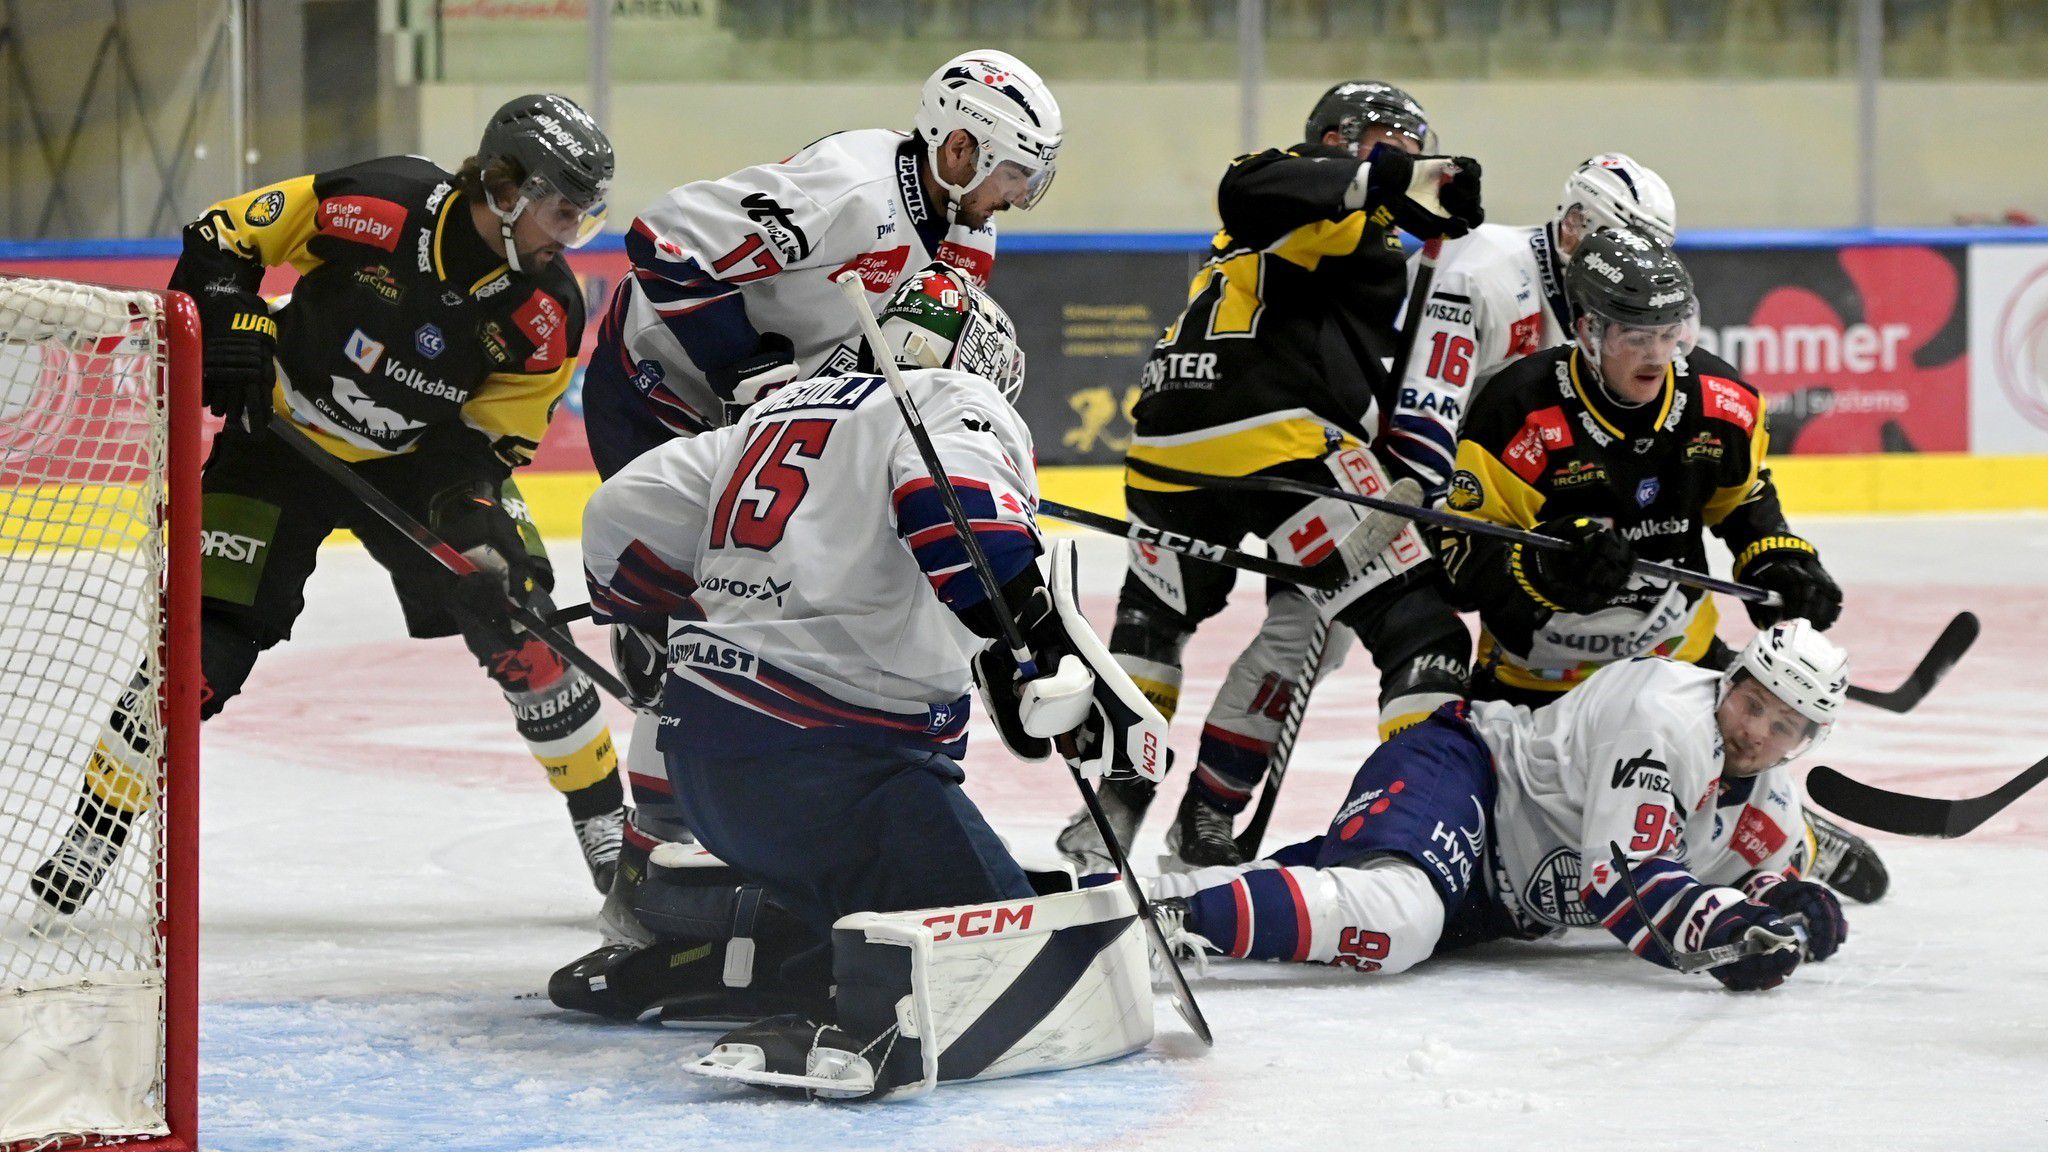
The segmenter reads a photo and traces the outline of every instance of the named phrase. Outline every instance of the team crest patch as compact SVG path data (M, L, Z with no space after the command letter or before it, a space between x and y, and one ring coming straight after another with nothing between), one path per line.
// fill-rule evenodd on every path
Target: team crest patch
M1661 483L1658 477L1650 477L1642 480L1636 489L1635 498L1639 507L1648 507L1657 497L1661 490Z
M260 227L270 225L280 218L285 204L285 193L281 190L272 190L251 203L245 212L245 222L251 226Z
M1468 512L1477 510L1484 504L1484 491L1477 477L1470 471L1461 469L1454 473L1449 485L1447 504L1453 511Z
M415 346L419 353L429 359L439 358L446 346L444 334L436 325L429 323L415 331Z

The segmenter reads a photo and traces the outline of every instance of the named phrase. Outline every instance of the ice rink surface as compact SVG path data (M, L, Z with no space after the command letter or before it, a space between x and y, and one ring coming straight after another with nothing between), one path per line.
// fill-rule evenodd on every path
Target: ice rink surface
M712 1086L676 1071L712 1034L578 1019L532 997L553 969L595 945L596 899L577 856L563 805L513 732L507 709L458 641L407 642L387 580L358 547L325 552L295 638L269 654L204 739L202 1141L213 1149L890 1149L1458 1149L2048 1149L2048 789L2029 797L1967 839L1944 842L1877 837L1894 878L1879 906L1848 905L1851 934L1840 955L1768 993L1742 997L1629 957L1606 934L1580 933L1562 943L1487 945L1387 979L1303 966L1219 961L1196 987L1219 1041L1204 1053L1160 999L1160 1036L1148 1051L1102 1068L940 1089L919 1102L874 1106L799 1104ZM2048 752L2048 516L1800 520L1848 592L1838 638L1851 650L1857 683L1893 688L1953 612L1969 608L1985 622L1979 644L1917 712L1901 717L1855 706L1818 758L1872 783L1934 795L1977 795ZM1373 740L1375 674L1358 653L1316 694L1267 845L1319 832ZM1021 855L1044 857L1077 798L1063 769L1011 762L977 718L968 788ZM1195 637L1175 743L1186 765L1216 680L1256 627L1262 596L1248 576L1230 609ZM1105 634L1122 565L1119 543L1095 536L1082 553L1090 613ZM1134 854L1152 860L1181 783L1177 772ZM556 570L578 573L573 544L559 543ZM1738 605L1723 633L1747 636Z

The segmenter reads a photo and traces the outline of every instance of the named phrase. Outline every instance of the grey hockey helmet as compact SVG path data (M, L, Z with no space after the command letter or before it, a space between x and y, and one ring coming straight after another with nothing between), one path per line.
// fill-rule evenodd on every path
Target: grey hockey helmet
M509 209L489 204L499 219L508 257L516 271L520 265L511 238L512 224L524 214L532 214L549 237L572 249L586 243L603 225L614 167L614 151L606 134L584 110L567 98L553 93L521 96L502 106L491 118L478 149L478 159L486 165L498 158L510 159L524 175L517 200Z
M962 271L936 260L905 280L893 293L880 316L880 326L898 364L910 368L950 368L988 379L1013 405L1021 390L1026 365L1014 324L997 302Z
M1060 107L1045 82L1018 58L1001 51L984 49L961 54L940 67L925 81L915 122L916 133L925 143L933 174L954 202L998 173L1021 181L1021 193L1012 203L1026 211L1040 201L1053 180L1058 151L1064 135ZM965 130L978 144L974 178L956 186L938 172L937 152L954 130Z
M1307 118L1303 139L1309 142L1320 142L1326 132L1334 131L1354 149L1371 127L1381 127L1415 142L1423 153L1433 152L1437 144L1422 106L1403 89L1383 82L1359 80L1337 83L1322 95Z
M1565 272L1565 288L1575 310L1630 328L1651 328L1688 323L1697 317L1697 300L1691 275L1669 246L1642 233L1626 229L1602 228L1582 242Z
M1668 245L1676 239L1676 203L1667 183L1657 173L1622 152L1598 154L1579 164L1567 179L1558 208L1560 220L1576 207L1586 216L1589 232L1603 227L1634 228Z

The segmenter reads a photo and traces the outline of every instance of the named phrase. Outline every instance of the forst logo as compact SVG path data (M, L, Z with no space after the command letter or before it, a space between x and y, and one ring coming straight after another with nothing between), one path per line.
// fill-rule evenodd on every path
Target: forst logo
M933 930L933 942L941 942L955 937L967 938L999 934L1009 931L1030 929L1035 904L1027 904L1014 908L974 908L957 914L949 912L928 917L922 923Z
M217 558L236 563L253 563L257 557L258 552L269 544L266 540L219 530L207 530L202 532L202 558Z

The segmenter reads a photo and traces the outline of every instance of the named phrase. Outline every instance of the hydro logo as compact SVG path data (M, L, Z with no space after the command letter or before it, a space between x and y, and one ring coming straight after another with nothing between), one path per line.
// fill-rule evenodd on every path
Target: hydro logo
M446 348L445 336L437 326L429 322L415 332L415 347L419 353L429 359L438 358Z

